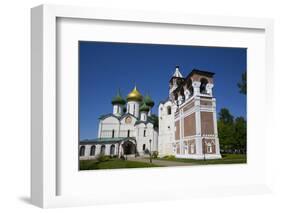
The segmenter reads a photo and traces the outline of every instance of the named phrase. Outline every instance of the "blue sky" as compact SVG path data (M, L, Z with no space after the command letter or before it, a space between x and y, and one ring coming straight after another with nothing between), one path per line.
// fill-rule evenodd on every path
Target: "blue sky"
M224 107L229 109L232 115L246 117L246 96L239 93L237 85L241 78L242 73L246 70L246 61L247 50L243 48L200 47L192 46L162 45L97 42L80 41L79 46L79 99L80 139L88 139L97 137L98 125L98 117L103 114L111 113L112 109L111 100L119 88L124 99L133 88L135 84L140 92L144 95L148 93L156 103L152 111L157 114L157 107L159 102L168 96L168 83L175 69L176 64L180 66L180 70L184 77L194 68L207 71L214 72L214 84L213 93L217 100L217 112Z

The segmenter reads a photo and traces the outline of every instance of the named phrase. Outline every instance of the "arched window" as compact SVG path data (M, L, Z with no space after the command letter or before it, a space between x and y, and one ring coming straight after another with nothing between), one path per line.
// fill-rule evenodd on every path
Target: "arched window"
M115 145L113 143L110 147L110 155L114 155L115 153Z
M146 136L146 130L144 130L143 135L145 138Z
M213 152L212 148L212 144L210 143L208 143L207 146L207 153L212 153Z
M127 133L127 137L130 137L130 130L128 130Z
M103 155L105 154L105 145L102 145L101 147L100 154Z
M79 155L82 156L86 155L85 154L85 146L81 146L80 149Z
M201 82L200 89L200 93L205 94L207 93L206 87L208 83L208 80L204 78L203 78L199 81Z
M112 138L114 138L114 136L115 130L112 130Z
M168 106L167 109L167 114L170 115L171 113L171 106Z
M95 156L96 146L94 145L91 146L90 154L91 156Z
M145 150L146 146L147 145L143 144L143 152Z
M187 90L189 90L189 97L193 96L194 90L193 91L192 80L190 79L188 79L186 85ZM186 98L188 98L187 96Z

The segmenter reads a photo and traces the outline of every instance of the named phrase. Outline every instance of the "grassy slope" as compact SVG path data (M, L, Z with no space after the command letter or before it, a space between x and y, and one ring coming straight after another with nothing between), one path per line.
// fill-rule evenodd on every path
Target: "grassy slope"
M130 168L137 168L156 167L160 167L154 164L139 162L128 161L116 159L110 159L110 160L102 162L98 162L95 160L86 160L80 161L80 170L88 170L107 169L111 169Z
M246 163L246 155L238 154L224 154L223 156L222 154L222 159L218 159L208 160L204 161L204 160L184 159L174 158L176 159L166 159L160 158L161 160L176 161L181 162L185 162L192 163L200 165L205 164L231 164Z

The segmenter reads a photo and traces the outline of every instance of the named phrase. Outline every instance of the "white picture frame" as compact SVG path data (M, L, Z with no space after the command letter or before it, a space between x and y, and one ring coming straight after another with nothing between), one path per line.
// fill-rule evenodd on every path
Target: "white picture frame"
M264 101L258 109L264 109L269 104L273 104L273 99L269 92L274 86L268 77L264 80L261 75L273 76L273 21L269 19L205 16L199 15L156 13L144 11L127 11L107 9L66 6L43 5L31 9L31 25L32 83L32 109L31 128L32 132L31 155L31 203L44 208L65 206L86 205L105 203L128 202L137 202L147 200L158 200L220 195L237 195L270 192L272 175L269 164L270 152L264 153L263 157L269 160L258 169L255 163L256 150L252 149L249 161L253 163L253 170L258 174L259 169L264 173L263 177L250 184L251 176L247 172L248 167L233 165L232 169L239 171L246 170L245 184L242 178L236 184L217 183L213 185L203 184L201 188L199 182L195 182L193 187L185 186L181 189L168 184L166 189L162 189L160 184L165 185L164 181L149 186L153 193L147 193L143 192L135 193L134 189L121 190L116 194L104 193L99 187L94 194L72 193L60 194L59 187L64 179L59 178L62 166L58 166L59 153L57 141L58 137L57 126L58 114L57 110L59 98L57 89L60 83L57 77L57 50L58 22L60 18L72 20L76 19L89 21L93 20L127 22L159 25L168 27L179 26L197 26L202 28L225 29L229 31L236 30L256 30L264 33L261 39L265 42L264 49L264 62L257 62L265 66L260 71L257 81L264 82L264 93L260 94L260 99ZM168 169L150 169L114 171L109 171L97 173L101 181L105 182L107 176L118 177L123 181L135 176L152 179L152 184L158 180L154 179L158 175L173 174L162 178L181 178L180 174L195 178L202 171L195 168L188 174L183 170L186 168L170 168ZM269 140L271 136L269 128L271 124L270 118L267 114L251 123L258 125L262 120L266 125L265 131L261 139L252 137L253 130L249 130L250 140ZM258 112L253 110L253 104L258 101L254 99L249 101L248 111L252 110L250 121ZM254 74L249 74L249 98L254 94L252 81ZM212 172L216 170L214 166L203 170ZM84 184L91 184L87 178L83 180L87 180ZM74 192L76 183L72 182ZM70 176L68 185L73 181ZM83 173L86 176L95 174ZM262 126L254 126L255 130ZM265 143L267 149L270 143ZM119 192L123 196L116 196ZM222 169L218 168L218 172Z

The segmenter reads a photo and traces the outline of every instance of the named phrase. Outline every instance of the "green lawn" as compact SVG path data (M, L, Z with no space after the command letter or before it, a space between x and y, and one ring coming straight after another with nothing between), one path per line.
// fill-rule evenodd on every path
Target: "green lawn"
M245 163L247 162L246 155L244 154L223 154L221 159L205 160L184 159L177 158L171 159L158 158L161 160L174 161L183 162L192 163L200 165L215 164L238 164Z
M159 167L158 165L147 163L130 161L117 159L109 159L109 160L101 162L99 162L96 160L81 160L80 163L80 170L88 170L107 169L111 169L130 168L138 168L155 167Z

